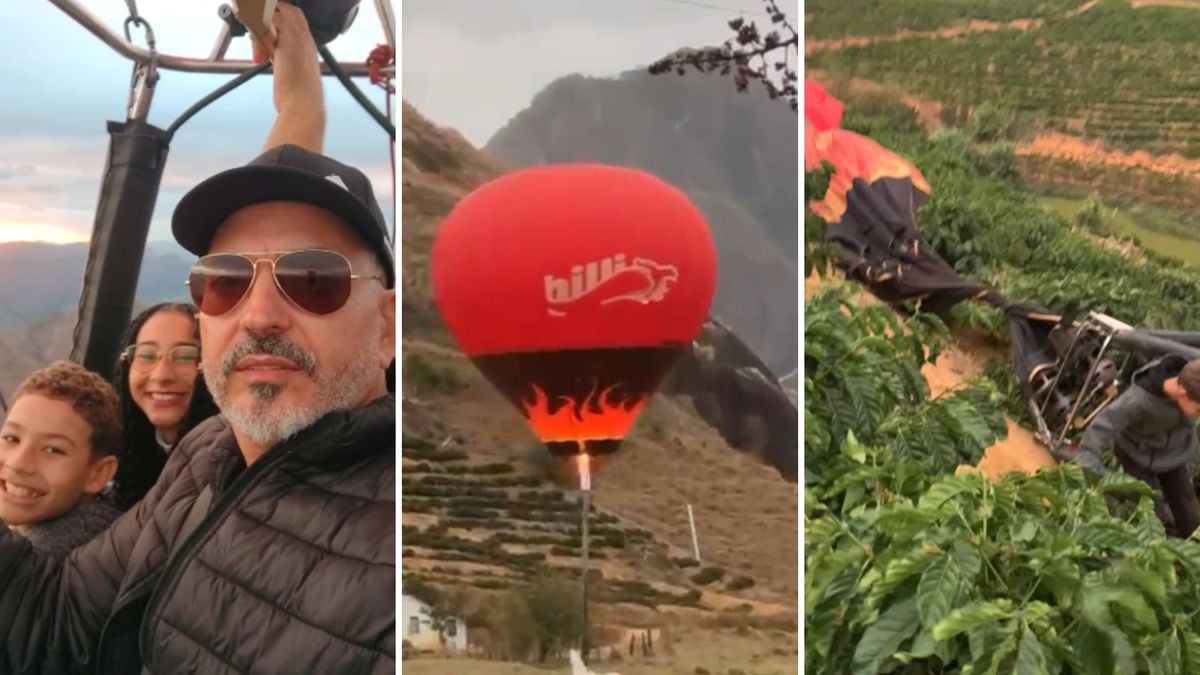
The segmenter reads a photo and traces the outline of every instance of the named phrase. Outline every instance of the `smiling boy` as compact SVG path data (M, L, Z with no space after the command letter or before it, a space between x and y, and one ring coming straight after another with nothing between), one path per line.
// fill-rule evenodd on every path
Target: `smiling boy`
M121 512L98 495L112 478L118 465L115 453L121 435L117 394L105 380L74 363L57 362L32 374L19 386L0 432L0 522L29 539L35 548L61 558L105 529Z

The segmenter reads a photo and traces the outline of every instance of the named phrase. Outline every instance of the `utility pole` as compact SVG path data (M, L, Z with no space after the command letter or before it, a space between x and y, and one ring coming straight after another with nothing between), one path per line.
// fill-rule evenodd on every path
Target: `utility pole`
M586 454L585 448L581 440L580 444L580 454L576 456L580 479L581 501L582 514L581 519L581 560L582 624L580 640L581 650L581 657L586 665L588 653L588 573L589 551L589 520L591 493L590 456Z
M687 510L691 534L693 546L694 558L698 564L701 562L696 529L693 511L691 503L687 503Z

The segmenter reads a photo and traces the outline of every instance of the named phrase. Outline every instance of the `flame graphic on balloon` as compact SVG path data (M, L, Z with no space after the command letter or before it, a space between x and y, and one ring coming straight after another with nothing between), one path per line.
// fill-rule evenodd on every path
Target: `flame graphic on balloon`
M534 383L533 387L533 400L523 401L523 409L531 427L543 442L580 442L623 438L645 405L646 399L642 397L622 399L613 395L613 391L621 385L614 385L598 392L595 387L582 401L567 395L555 396L554 405L543 389Z

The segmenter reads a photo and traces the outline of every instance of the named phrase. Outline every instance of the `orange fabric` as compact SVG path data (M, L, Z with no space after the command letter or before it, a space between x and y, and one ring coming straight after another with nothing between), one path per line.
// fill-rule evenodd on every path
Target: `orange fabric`
M918 169L910 162L865 136L840 128L843 104L827 93L823 86L812 81L806 82L805 169L809 170L820 167L823 161L829 161L836 169L824 199L809 202L810 209L830 223L840 220L846 209L846 197L856 179L862 179L869 184L884 178L909 178L917 190L929 194L931 190L927 181Z

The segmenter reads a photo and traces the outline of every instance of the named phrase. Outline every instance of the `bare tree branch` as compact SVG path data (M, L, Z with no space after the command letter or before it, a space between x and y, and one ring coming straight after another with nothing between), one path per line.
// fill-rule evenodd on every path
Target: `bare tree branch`
M796 70L799 35L792 24L779 8L776 0L762 0L773 27L765 36L753 21L749 22L740 17L727 23L735 35L719 47L709 47L698 49L681 49L652 64L648 69L651 74L674 72L682 77L691 67L700 72L732 75L738 92L746 92L751 82L760 82L771 99L783 99L788 101L793 111L798 111L798 75Z

